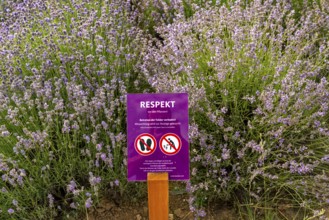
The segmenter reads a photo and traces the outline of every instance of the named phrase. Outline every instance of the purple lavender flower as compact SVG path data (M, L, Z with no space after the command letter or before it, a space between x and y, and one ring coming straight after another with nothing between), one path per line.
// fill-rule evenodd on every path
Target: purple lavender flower
M221 112L224 114L226 114L228 110L226 107L222 107L224 108L221 108Z
M65 120L63 124L62 132L65 133L69 133L70 129L70 124L69 120Z
M7 174L4 174L2 175L2 179L5 183L8 179L8 175Z
M85 195L88 197L91 197L91 193L88 192L87 191Z
M100 143L96 145L96 147L97 151L101 151L102 149L102 145L104 144Z
M225 160L229 159L230 157L230 150L225 148L222 150L222 159Z
M87 209L91 207L93 202L91 198L88 198L85 202L85 206Z
M76 203L75 202L71 202L73 203L70 203L70 207L73 209L77 209ZM89 207L85 206L88 208L90 207L88 204Z
M103 161L106 161L107 157L105 153L102 153L101 156L100 156Z
M76 189L77 185L74 180L71 180L69 184L67 186L67 190L68 192L72 192Z
M90 141L90 137L87 135L83 135L83 136L87 143L91 142Z
M7 137L11 134L7 131L2 131L2 134L1 134L3 137Z
M18 201L17 200L13 200L12 203L13 205L17 207L18 205Z
M108 124L104 121L101 122L101 123L105 131L106 130L108 129Z
M94 186L100 183L101 181L101 177L95 177L90 171L89 176L89 184L90 182L91 186Z

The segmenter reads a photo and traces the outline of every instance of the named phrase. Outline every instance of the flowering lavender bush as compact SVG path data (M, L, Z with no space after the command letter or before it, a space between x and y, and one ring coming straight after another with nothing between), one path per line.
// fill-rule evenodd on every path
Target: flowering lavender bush
M189 92L191 121L190 126L192 177L187 190L196 197L191 198L191 204L201 206L207 201L217 198L255 204L259 207L271 205L275 208L277 204L285 202L307 210L329 202L328 180L329 109L328 62L329 54L327 33L329 27L328 4L324 2L320 7L316 5L305 10L296 24L294 12L287 1L255 1L245 7L238 1L229 8L225 7L207 7L199 9L191 19L177 18L173 24L164 25L156 29L161 38L156 45L150 47L140 67L157 92ZM197 214L203 216L204 212L199 210Z
M110 188L111 193L138 192L139 184L132 188L126 182L125 93L130 92L189 92L191 115L190 134L191 142L192 178L187 187L192 196L190 208L202 217L206 213L201 208L205 202L217 198L266 206L284 202L308 209L328 202L327 177L329 159L328 68L328 4L322 0L321 8L316 4L303 12L297 24L293 18L297 16L288 3L277 1L256 1L246 6L239 2L225 7L220 7L221 1L178 0L174 1L122 1L118 0L82 1L0 0L0 219L41 219L66 218L71 210L83 211L96 205L98 197ZM150 32L157 40L142 33L136 26Z
M128 15L128 5L121 1L50 1L29 0L25 1L7 1L6 5L10 6L3 11L0 27L0 188L0 219L46 219L58 217L64 218L68 210L84 210L95 205L99 194L109 189L116 193L123 193L127 189L126 176L125 93L144 91L146 83L134 69L134 65L138 60L144 44L140 31L132 26Z
M195 0L174 0L170 1L166 0L148 1L132 0L127 1L130 5L130 15L135 24L152 35L154 37L161 38L159 34L155 29L159 26L164 25L171 24L175 20L181 18L188 18L192 16L194 12L198 10L200 7L211 6L218 6L222 4L227 3L227 0L214 1L214 0L203 1Z
M202 8L211 8L223 6L230 8L231 3L236 1L234 0L170 0L172 1L164 0L149 1L133 0L128 0L130 14L131 18L137 26L151 34L154 37L162 39L160 35L156 30L158 26L170 24L174 21L178 19L188 19L194 15L198 11ZM300 18L303 12L303 8L313 7L313 4L318 4L319 7L321 1L311 1L291 0L291 8L295 11L294 16L297 20ZM251 1L239 1L240 5L244 7Z

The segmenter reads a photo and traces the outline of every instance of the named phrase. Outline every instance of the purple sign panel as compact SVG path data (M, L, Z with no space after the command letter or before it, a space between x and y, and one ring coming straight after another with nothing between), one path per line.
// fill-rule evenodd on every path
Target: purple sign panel
M156 172L167 172L169 175L169 180L189 180L189 155L188 132L188 94L184 93L175 93L173 94L127 94L127 118L128 150L128 181L143 181L147 180L147 173Z

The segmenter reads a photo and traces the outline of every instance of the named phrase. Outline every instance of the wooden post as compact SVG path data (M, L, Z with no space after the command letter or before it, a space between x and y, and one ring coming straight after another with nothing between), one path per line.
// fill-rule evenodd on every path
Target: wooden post
M148 173L147 179L148 185L148 200L149 216L149 220L168 220L169 212L169 190L168 173Z

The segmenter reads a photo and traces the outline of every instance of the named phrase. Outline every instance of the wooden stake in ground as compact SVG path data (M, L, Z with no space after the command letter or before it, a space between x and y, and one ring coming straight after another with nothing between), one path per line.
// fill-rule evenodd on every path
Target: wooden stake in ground
M148 173L147 179L148 187L148 200L149 216L149 220L168 220L169 210L169 186L168 173Z

